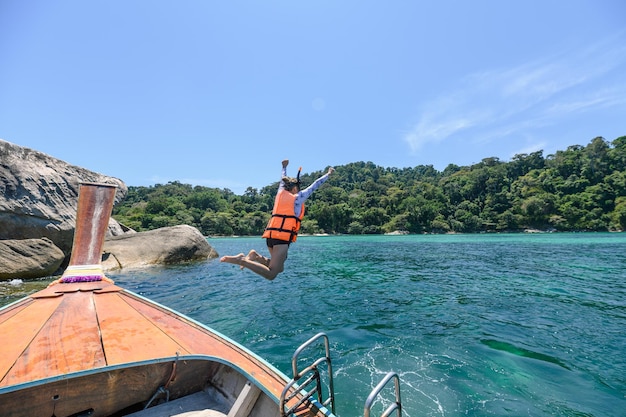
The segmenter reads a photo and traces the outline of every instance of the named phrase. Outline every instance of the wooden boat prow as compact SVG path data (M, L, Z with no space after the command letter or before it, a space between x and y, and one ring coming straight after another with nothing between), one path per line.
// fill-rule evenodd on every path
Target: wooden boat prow
M47 288L0 309L0 411L3 416L128 416L143 417L157 416L272 417L291 415L315 417L334 416L334 401L324 400L323 388L307 392L263 359L227 337L183 315L116 285L101 272L100 257L115 192L114 186L98 184L82 184L80 193L73 250L69 265L62 277ZM325 353L331 380L328 397L332 398L332 373L329 354ZM305 370L318 374L316 365ZM398 391L397 410L401 411Z

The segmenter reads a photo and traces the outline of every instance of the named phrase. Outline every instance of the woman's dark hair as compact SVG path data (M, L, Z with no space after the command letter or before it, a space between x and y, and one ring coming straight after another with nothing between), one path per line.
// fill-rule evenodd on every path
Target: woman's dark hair
M291 177L283 177L282 179L284 186L285 189L288 190L292 189L294 186L298 186L300 188L301 183L299 179Z

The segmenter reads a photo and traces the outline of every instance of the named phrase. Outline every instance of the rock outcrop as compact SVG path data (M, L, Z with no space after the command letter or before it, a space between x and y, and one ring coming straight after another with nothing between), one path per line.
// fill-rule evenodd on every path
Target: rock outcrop
M39 239L46 236L68 256L71 250L75 225L79 186L80 182L93 182L114 184L118 186L116 202L122 201L127 192L127 187L121 180L72 165L40 152L13 144L0 139L0 239ZM123 228L114 220L110 220L110 235L121 232Z
M40 239L6 240L0 240L0 280L23 279L37 278L54 274L60 266L65 257L63 251L47 238Z
M127 187L121 180L81 168L34 150L16 145L0 139L0 280L46 277L59 272L58 268L67 265L71 252L76 221L79 187L81 182L107 183L117 185L115 204L124 199L127 193ZM103 267L107 270L212 259L218 255L198 230L190 226L178 226L137 233L125 227L111 218L104 247Z
M205 238L196 228L186 225L167 227L144 232L140 232L112 237L105 240L103 251L104 252L102 266L105 271L111 271L119 269L143 267L158 264L172 264L190 261L206 260L216 258L218 255Z

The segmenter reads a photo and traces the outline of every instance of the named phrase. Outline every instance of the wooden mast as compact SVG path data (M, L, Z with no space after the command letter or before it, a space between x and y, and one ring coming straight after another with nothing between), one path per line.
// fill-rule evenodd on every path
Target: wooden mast
M51 285L58 283L83 282L109 280L104 275L101 264L102 250L107 229L113 206L117 186L112 184L92 183L80 183L76 223L73 244L69 265L59 280L52 283Z

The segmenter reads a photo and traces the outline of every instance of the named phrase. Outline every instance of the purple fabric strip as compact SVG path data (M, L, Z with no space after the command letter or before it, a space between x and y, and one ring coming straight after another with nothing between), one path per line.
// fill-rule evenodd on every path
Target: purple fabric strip
M103 276L99 275L86 275L84 276L72 276L64 278L62 278L60 282L63 283L87 282L101 281Z

